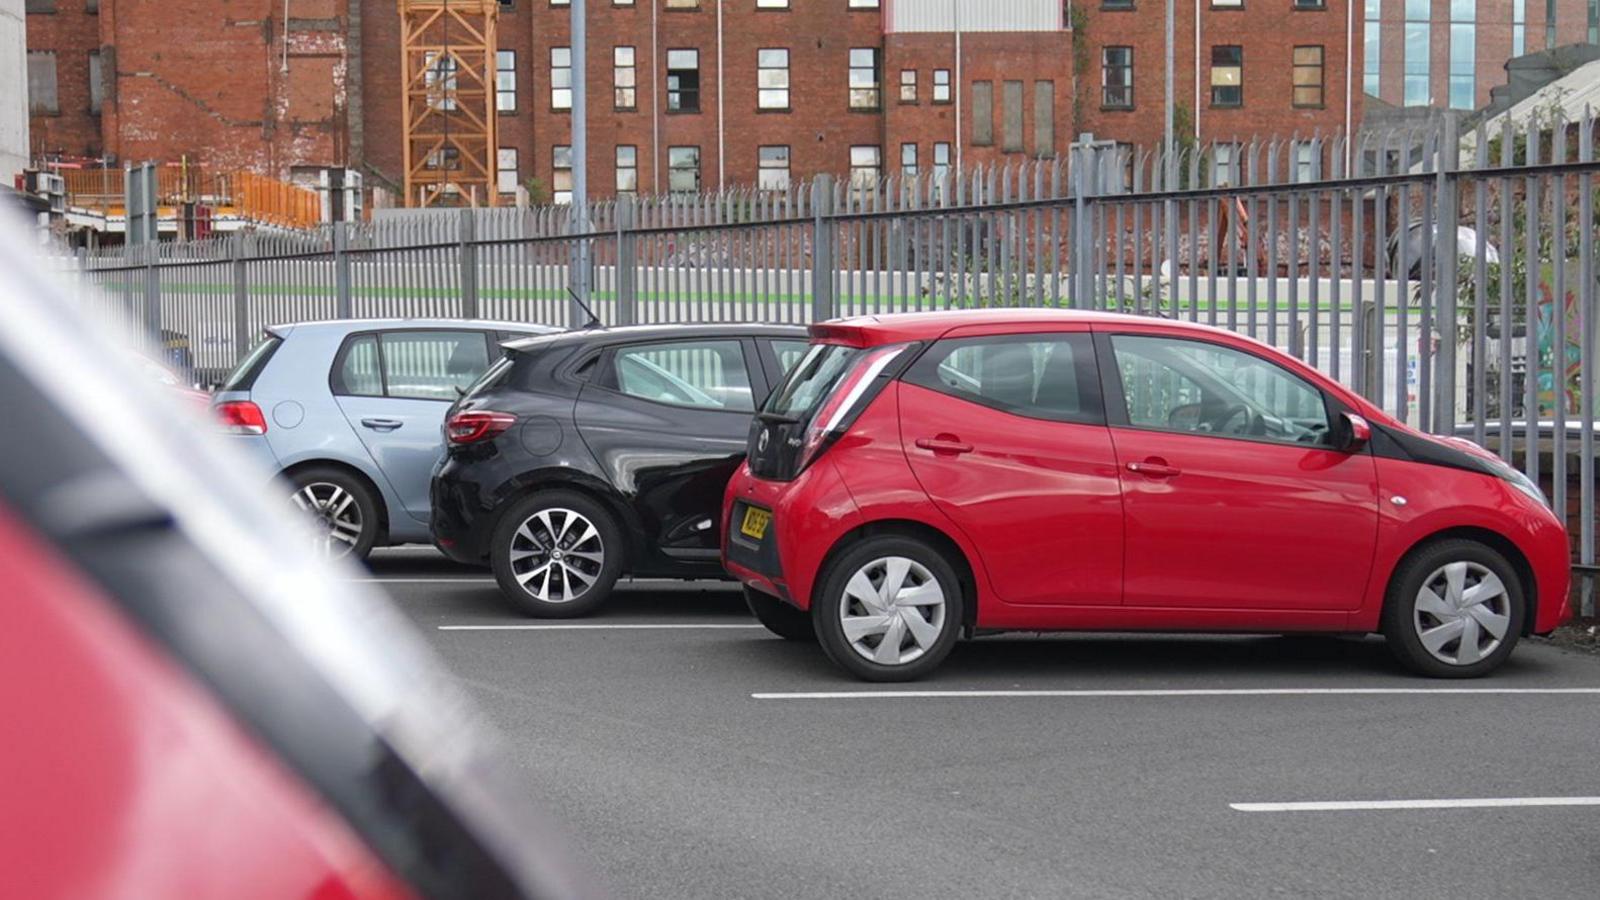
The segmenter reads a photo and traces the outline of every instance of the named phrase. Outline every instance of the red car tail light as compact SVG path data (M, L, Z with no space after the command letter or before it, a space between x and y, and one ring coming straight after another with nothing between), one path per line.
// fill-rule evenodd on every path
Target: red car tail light
M457 413L448 420L445 427L449 443L459 445L475 443L492 438L504 432L516 422L516 416L507 413L475 410Z
M267 431L267 423L259 405L249 401L228 401L216 405L214 410L225 433L244 435L264 435Z
M879 378L892 363L910 348L910 343L878 347L868 350L852 363L850 368L838 381L807 424L795 470L802 471L845 431L871 400L876 396Z

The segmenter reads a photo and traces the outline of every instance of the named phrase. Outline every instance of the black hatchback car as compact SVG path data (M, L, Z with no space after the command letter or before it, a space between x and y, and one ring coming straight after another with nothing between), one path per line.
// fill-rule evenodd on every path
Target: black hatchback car
M620 576L721 579L719 513L724 487L744 456L751 418L790 366L805 354L808 338L801 327L750 325L661 325L594 329L507 342L507 355L466 392L445 417L446 451L432 481L432 527L436 546L456 561L491 564L502 590L529 614L555 618L586 614L603 602Z

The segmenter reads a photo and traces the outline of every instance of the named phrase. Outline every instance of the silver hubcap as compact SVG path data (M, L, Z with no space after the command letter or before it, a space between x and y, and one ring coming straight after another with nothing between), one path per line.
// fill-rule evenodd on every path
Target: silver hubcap
M927 568L914 560L902 557L887 557L874 560L861 567L848 581L840 601L841 623L846 640L854 651L869 661L886 666L907 664L919 658L932 648L944 631L946 614L946 598L937 580Z
M1413 620L1417 635L1428 652L1438 660L1453 665L1470 665L1493 653L1505 637L1510 623L1510 596L1498 576L1478 563L1462 561L1449 563L1435 570L1424 582L1416 598Z
M604 564L604 546L598 530L587 518L570 509L552 508L539 511L520 524L512 539L510 551L511 570L522 589L540 602L555 603L569 602L584 596L597 580Z
M315 481L300 488L292 496L294 503L303 511L312 516L314 537L313 548L319 554L328 558L341 557L353 551L362 533L363 519L360 507L352 494L335 484Z

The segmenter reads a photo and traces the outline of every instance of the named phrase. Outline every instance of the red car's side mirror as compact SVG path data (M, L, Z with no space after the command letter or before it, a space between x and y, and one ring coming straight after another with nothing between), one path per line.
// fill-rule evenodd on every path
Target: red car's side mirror
M1365 418L1357 414L1346 412L1342 414L1344 429L1343 440L1340 449L1348 453L1355 453L1360 451L1367 445L1371 438L1371 427Z

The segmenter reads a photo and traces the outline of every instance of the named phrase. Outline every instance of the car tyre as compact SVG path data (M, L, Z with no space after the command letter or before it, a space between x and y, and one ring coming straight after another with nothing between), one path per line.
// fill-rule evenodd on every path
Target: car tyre
M816 641L816 632L810 615L775 597L749 587L744 587L744 594L747 606L758 621L770 632L789 641Z
M313 466L298 470L288 479L292 486L291 501L304 515L309 515L316 535L315 552L327 558L350 558L365 561L377 541L381 523L378 499L364 480L334 466Z
M544 618L567 618L588 615L606 601L620 575L626 550L621 529L608 509L588 496L570 490L538 491L514 503L501 518L491 540L490 559L494 575L504 595L529 615Z
M952 649L962 627L964 603L960 583L951 565L940 552L922 541L909 537L887 536L870 538L844 551L826 567L811 612L819 642L832 661L860 679L877 682L910 681L924 676L939 665Z
M1403 666L1420 675L1443 678L1471 678L1488 674L1506 661L1522 632L1526 610L1522 585L1514 569L1498 551L1474 540L1452 539L1432 543L1410 554L1397 569L1387 591L1382 627L1390 651Z

